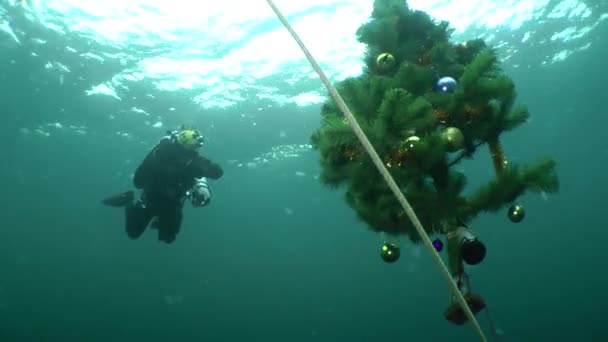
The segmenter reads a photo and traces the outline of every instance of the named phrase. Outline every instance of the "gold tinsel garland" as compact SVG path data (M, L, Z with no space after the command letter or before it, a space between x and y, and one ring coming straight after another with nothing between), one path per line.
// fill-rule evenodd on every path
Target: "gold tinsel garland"
M392 166L399 167L403 166L409 154L407 150L403 148L399 148L391 153L386 159L385 157L385 165L389 168L394 167Z
M426 50L418 59L418 64L425 66L430 65L433 63L433 59L436 52L437 48L436 46L432 46L432 47Z
M340 147L341 153L341 154L345 159L349 161L353 161L359 158L361 154L361 150L352 146L345 145Z
M433 113L435 117L438 122L444 124L449 120L450 116L450 115L446 109L440 108L434 108L433 111Z
M461 111L462 115L461 116L466 122L483 120L487 116L488 108L483 106L479 107L475 107L469 104L465 104ZM434 108L433 111L434 116L437 121L442 124L446 124L451 119L451 115L446 109L442 108Z
M486 118L488 111L491 109L487 106L474 107L469 104L465 104L463 110L465 120L469 121L473 121L482 120Z

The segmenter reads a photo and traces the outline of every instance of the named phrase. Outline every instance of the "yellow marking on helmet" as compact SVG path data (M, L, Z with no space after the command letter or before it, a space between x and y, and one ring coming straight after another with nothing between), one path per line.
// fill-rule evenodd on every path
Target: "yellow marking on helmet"
M195 149L197 145L196 136L197 135L195 131L191 130L184 130L179 133L178 138L178 143L187 149Z

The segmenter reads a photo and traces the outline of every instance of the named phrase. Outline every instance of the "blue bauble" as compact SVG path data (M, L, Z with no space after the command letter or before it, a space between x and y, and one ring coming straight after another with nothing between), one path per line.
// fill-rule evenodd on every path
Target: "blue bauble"
M444 92L453 92L457 85L457 82L454 78L450 77L442 77L437 83L437 87L439 91Z

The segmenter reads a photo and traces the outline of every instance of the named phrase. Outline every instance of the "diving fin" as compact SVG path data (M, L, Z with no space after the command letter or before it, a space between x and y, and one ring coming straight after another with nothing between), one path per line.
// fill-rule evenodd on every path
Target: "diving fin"
M113 207L124 207L134 202L134 192L132 191L127 191L104 199L103 198L102 203L105 205Z

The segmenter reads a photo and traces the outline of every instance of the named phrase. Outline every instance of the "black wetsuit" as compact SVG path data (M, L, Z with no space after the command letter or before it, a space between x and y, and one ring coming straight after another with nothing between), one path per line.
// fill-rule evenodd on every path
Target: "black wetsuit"
M187 150L178 144L173 142L168 138L164 138L146 157L136 170L134 177L134 184L137 189L143 189L142 199L133 204L126 207L126 231L129 237L135 239L141 236L153 217L158 217L158 239L168 243L173 242L181 227L183 203L186 197L186 192L192 188L197 178L205 177L211 179L219 179L223 174L222 167L201 156L195 151Z

